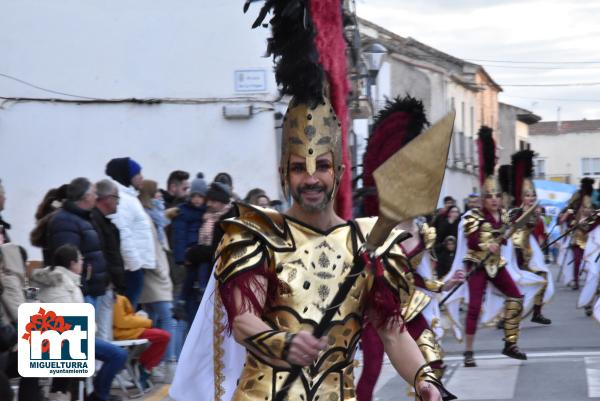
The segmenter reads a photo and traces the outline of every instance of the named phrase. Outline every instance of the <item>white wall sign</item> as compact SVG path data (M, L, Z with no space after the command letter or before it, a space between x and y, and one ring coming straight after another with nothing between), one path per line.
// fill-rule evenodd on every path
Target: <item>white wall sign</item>
M263 69L249 69L247 70L236 70L234 73L234 77L235 93L246 93L267 92L267 84L266 71Z

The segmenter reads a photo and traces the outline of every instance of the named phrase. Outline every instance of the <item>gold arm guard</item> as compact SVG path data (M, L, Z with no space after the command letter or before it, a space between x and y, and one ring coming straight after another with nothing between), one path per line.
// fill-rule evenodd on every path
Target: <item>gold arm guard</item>
M269 330L249 337L244 340L245 343L259 351L266 356L282 360L287 360L290 345L295 335L295 334L285 331Z

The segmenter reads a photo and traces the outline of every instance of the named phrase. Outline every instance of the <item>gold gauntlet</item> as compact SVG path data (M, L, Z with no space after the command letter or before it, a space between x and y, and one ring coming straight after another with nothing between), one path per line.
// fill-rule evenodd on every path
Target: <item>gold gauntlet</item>
M244 340L246 344L254 348L269 357L283 360L287 360L289 349L295 334L285 331L269 330L249 337Z
M508 297L505 301L505 310L504 314L505 318L504 329L505 341L513 343L517 343L519 336L519 329L523 307L523 302L522 298L516 298Z

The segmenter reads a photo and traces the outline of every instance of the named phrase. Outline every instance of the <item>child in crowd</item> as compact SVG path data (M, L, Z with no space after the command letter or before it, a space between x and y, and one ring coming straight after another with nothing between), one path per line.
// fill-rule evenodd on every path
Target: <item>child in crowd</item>
M171 337L167 331L156 328L152 328L152 320L135 314L132 306L129 300L125 296L117 295L114 306L113 317L113 322L114 338L117 340L148 339L150 343L150 347L143 352L140 358L140 385L145 389L150 387L148 379L153 368L159 364L166 350Z

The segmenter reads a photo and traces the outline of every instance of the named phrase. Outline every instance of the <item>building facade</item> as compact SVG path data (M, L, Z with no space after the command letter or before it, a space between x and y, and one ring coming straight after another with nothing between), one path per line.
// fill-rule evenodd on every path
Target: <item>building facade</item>
M422 100L430 122L434 123L452 109L456 110L456 117L447 168L440 197L449 195L455 198L459 203L470 194L479 191L477 168L476 135L481 125L485 124L492 127L498 140L500 134L498 130L498 93L502 90L480 65L470 63L447 54L424 44L412 38L405 38L369 21L359 19L363 47L375 42L384 46L388 52L378 76L374 97L376 107L381 107L386 99L407 94ZM359 131L363 140L367 137L366 124L357 125L355 120L355 130Z
M600 120L577 120L575 121L554 121L540 122L531 126L529 132L529 139L532 147L538 155L535 161L535 171L537 178L570 184L578 185L581 178L588 177L600 180Z
M279 198L277 118L286 106L279 101L271 59L263 57L269 29L249 29L261 4L252 5L248 14L243 14L239 2L186 1L175 6L171 3L158 3L141 8L136 2L107 1L101 4L57 0L50 4L28 1L3 3L0 7L0 53L11 56L0 58L0 94L7 99L0 110L0 176L9 196L3 218L12 223L11 237L19 244L29 245L29 233L34 226L34 211L47 190L81 176L96 180L103 178L105 165L113 157L131 156L142 165L144 177L158 181L162 188L170 171L180 168L194 174L201 171L209 181L221 170L232 174L235 192L242 194L254 187L261 187L273 198ZM38 258L39 250L30 248L31 257Z
M534 124L540 121L540 117L527 110L511 105L503 103L499 103L498 125L498 129L500 141L498 145L500 149L499 154L499 164L511 164L511 155L518 151L531 148L529 141L529 127ZM537 149L533 148L534 152Z

